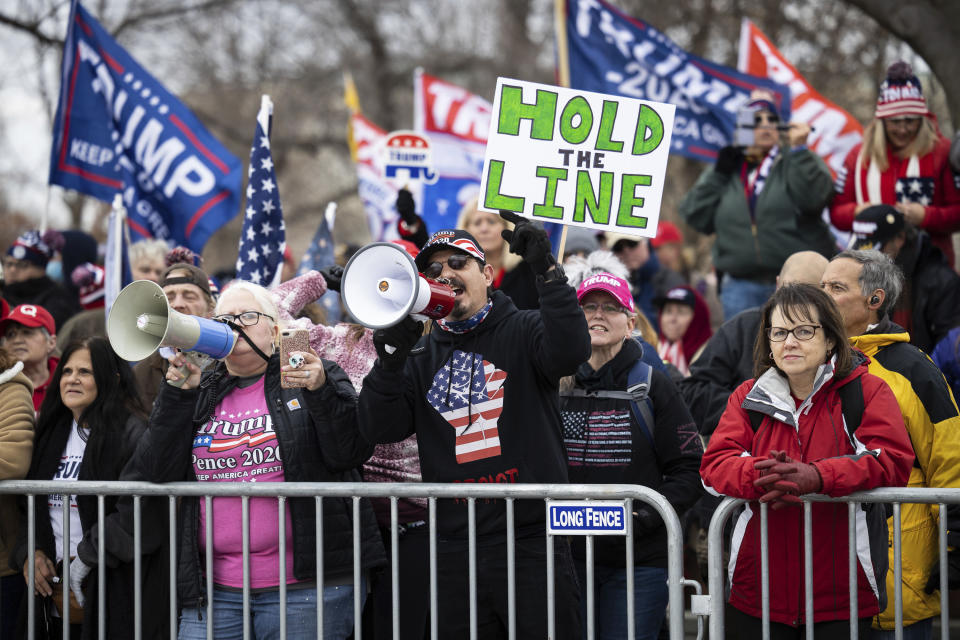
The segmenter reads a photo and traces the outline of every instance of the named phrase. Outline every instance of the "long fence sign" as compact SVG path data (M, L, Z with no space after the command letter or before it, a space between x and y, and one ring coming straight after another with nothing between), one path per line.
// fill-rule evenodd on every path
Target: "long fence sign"
M650 237L656 233L675 110L671 105L503 78L498 79L481 185L480 207L489 211L508 210L537 220Z

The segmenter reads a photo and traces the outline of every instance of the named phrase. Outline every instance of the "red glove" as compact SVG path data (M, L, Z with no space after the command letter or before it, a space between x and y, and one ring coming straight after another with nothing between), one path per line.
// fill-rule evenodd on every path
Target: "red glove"
M819 472L813 464L796 461L783 454L784 461L776 464L769 468L769 474L780 476L780 480L773 484L774 489L784 492L780 499L781 503L773 508L778 508L786 503L792 503L797 504L801 502L796 496L811 493L817 493L822 489L823 483Z
M775 509L786 491L776 487L777 483L783 482L784 479L782 475L773 471L774 467L784 462L787 458L784 451L771 450L766 459L761 459L755 462L754 467L759 473L759 478L754 481L754 485L762 490L767 492L758 500L761 502L772 502Z

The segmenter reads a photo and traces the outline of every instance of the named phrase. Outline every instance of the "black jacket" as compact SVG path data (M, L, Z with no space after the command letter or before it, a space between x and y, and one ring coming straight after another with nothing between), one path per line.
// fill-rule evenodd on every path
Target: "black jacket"
M690 366L690 376L680 381L678 387L688 408L701 433L706 436L712 435L733 391L743 382L754 377L753 369L754 365L753 349L760 328L761 308L746 309L723 324L706 344L700 355Z
M565 396L560 398L570 482L580 484L637 484L649 487L662 494L680 517L704 494L699 473L703 449L696 426L675 386L666 374L654 369L651 373L650 396L653 406L653 448L636 419L629 400L597 397ZM628 374L642 352L635 341L627 340L614 358L595 372L588 363L581 364L575 376L575 387L587 391L626 391L628 384ZM644 523L654 523L649 530L634 536L634 557L637 565L666 567L666 531L654 508L635 500L634 511L645 508L652 517ZM598 564L617 567L625 566L624 537L604 536L595 540L595 559ZM583 538L577 535L573 541L574 556L583 557Z
M285 389L280 386L279 358L273 355L267 367L264 390L283 462L285 480L289 482L360 482L358 468L370 455L373 449L359 434L356 422L356 394L346 374L334 363L323 360L327 381L319 390ZM198 389L185 390L162 384L150 418L149 430L137 448L136 462L151 482L196 481L192 458L193 438L218 402L237 386L237 379L227 374L221 362L213 372L206 374ZM198 545L199 503L198 498L182 498L178 520L178 596L181 607L199 606L205 601L202 564ZM325 498L323 502L324 578L349 575L353 567L353 532L352 500L348 498ZM308 498L290 498L289 503L293 532L294 576L300 580L315 580L316 561L315 500ZM385 555L372 509L366 499L361 504L361 558L364 569L380 566L385 563ZM216 526L237 526L241 523L216 523Z
M81 310L77 298L47 276L38 277L20 282L6 284L3 289L3 296L7 301L11 308L21 304L34 304L44 307L54 319L58 331L68 319Z
M563 281L540 284L540 311L521 311L500 291L493 292L493 307L484 321L467 334L451 334L437 326L414 347L402 371L385 371L378 360L365 379L359 401L360 429L367 439L377 443L400 441L416 431L424 482L487 482L566 483L567 477L558 404L558 379L571 374L590 354L590 341L584 315L579 307L574 290ZM446 499L438 505L440 533L443 537L463 539L467 534L467 509ZM477 534L505 536L505 511L502 503L477 502ZM528 528L523 535L543 534L544 508L539 501L521 501L516 508L516 526Z
M134 551L132 533L133 525L132 514L129 510L130 500L106 495L105 500L106 599L107 625L105 636L109 638L134 638ZM147 543L141 554L142 628L144 638L164 638L169 636L166 596L168 581L166 557L158 547ZM121 441L112 446L105 447L101 458L95 461L88 445L78 472L78 480L134 480L131 459L136 446L146 431L146 423L132 415L126 422ZM92 569L82 585L85 598L82 638L97 638L97 538L97 496L80 494L77 498L77 505L84 537L78 546L78 555ZM56 472L71 431L72 421L65 421L43 434L38 434L28 479L50 480ZM43 551L53 562L56 557L54 535L50 520L47 496L40 495L35 499L36 548ZM18 542L11 556L11 566L22 570L27 554L26 521L24 517ZM149 508L145 499L142 506L144 532L158 526L164 532L165 521L151 519L166 512ZM40 619L47 604L40 600L36 609L38 618L36 629L41 633L45 626ZM26 610L26 597L22 606Z
M960 325L960 276L951 268L941 250L932 243L927 232L920 231L914 240L904 245L897 257L896 262L902 269L905 277L905 290L897 309L904 308L913 312L909 324L910 342L926 353L931 353L936 344L953 328ZM894 317L900 318L895 312Z

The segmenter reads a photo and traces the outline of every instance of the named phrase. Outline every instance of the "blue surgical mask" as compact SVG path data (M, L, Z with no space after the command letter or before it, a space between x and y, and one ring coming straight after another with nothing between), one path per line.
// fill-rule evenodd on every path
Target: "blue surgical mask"
M58 261L51 261L47 263L46 270L48 277L57 282L62 283L63 281L63 266L61 261L57 260Z

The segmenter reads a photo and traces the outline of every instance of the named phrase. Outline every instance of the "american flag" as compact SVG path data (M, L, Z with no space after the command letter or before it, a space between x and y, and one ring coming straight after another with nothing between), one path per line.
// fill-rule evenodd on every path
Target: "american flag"
M933 178L911 177L899 178L896 183L895 189L898 202L915 202L928 207L933 201L935 186Z
M426 399L455 430L455 451L457 463L461 464L500 455L501 451L498 429L498 422L503 406L504 385L507 375L505 371L498 369L479 354L456 350L449 361L436 373Z
M569 466L622 466L630 464L632 457L632 436L629 410L615 409L606 411L562 411L564 437Z
M272 101L264 94L257 118L256 129L251 151L246 196L246 206L236 265L237 278L269 287L279 283L284 251L286 247L285 238L285 229L274 167L271 154L269 137L272 117Z

